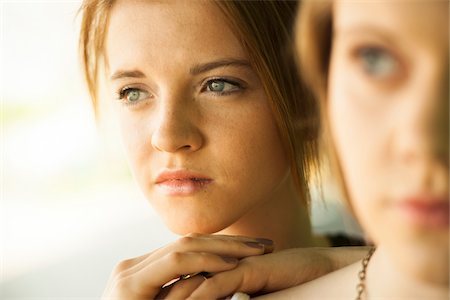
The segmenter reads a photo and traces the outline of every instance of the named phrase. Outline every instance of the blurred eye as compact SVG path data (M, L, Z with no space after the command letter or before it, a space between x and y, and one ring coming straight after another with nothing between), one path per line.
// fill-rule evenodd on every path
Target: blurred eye
M119 94L119 100L123 100L126 104L132 104L148 98L149 97L149 93L140 89L136 88L126 87L121 90Z
M206 82L206 85L204 89L209 92L211 92L216 93L220 95L229 93L240 90L242 86L238 83L227 79L228 80L222 79L213 79Z
M399 67L399 63L395 57L387 51L383 49L375 47L368 47L357 50L357 56L360 60L362 64L364 71L368 74L379 79L381 79L393 76L397 73Z

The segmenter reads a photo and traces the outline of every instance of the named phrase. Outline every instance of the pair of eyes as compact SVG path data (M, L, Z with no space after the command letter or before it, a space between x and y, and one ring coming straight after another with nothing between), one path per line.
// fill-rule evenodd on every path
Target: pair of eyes
M375 79L382 80L394 76L398 69L399 63L395 56L386 50L379 47L364 47L356 51L357 58L360 62L363 69L367 74ZM215 78L207 81L202 88L202 92L214 93L215 95L222 96L242 89L242 86L237 82L221 78ZM148 92L138 88L126 87L119 92L119 99L131 103L143 100L150 96Z
M201 92L205 92L212 93L217 96L223 96L241 90L242 86L237 82L227 79L219 78L206 81L201 90ZM127 103L135 103L146 99L150 97L150 93L144 90L139 88L130 87L126 87L121 89L119 93L119 100L123 100Z

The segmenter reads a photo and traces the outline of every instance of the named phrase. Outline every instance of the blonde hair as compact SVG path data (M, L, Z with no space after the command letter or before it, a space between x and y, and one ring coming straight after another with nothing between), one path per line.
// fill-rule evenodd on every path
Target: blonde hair
M298 190L304 201L309 202L309 189L310 169L317 164L317 149L316 142L318 117L316 104L306 91L303 85L295 63L295 52L293 48L292 34L298 1L244 1L234 0L232 1L214 1L224 15L249 56L250 62L260 78L268 96L274 117L276 121L283 145L290 161L291 171ZM95 108L97 107L99 71L101 59L105 57L104 41L107 31L109 15L115 0L85 0L80 10L82 17L80 36L80 47L86 82Z

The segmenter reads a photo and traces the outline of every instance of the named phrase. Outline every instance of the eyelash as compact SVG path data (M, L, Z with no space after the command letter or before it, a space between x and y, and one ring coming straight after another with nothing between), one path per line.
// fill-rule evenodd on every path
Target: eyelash
M243 83L239 82L240 81L220 77L212 78L205 81L201 86L201 92L205 92L213 94L215 96L226 96L241 91L245 88ZM142 89L135 87L129 86L120 89L117 93L117 100L119 100L125 105L129 106L136 105L140 103L150 97L152 95L148 95L146 99L131 101L127 99L128 94L133 91L137 91L140 93L149 93ZM233 86L232 90L226 91L210 91L206 90L215 82L221 82L225 85L231 85Z
M205 81L201 86L201 92L204 92L211 93L215 96L225 96L229 95L233 93L240 92L245 89L245 88L244 84L237 80L233 79L218 77L214 78L211 78ZM211 86L209 85L215 82L223 82L226 86L226 84L231 85L233 86L232 90L228 91L210 91L206 90Z
M151 97L150 93L140 88L130 86L126 86L126 87L120 89L117 93L117 100L119 100L123 105L132 106L137 105L141 103ZM145 99L139 100L131 101L127 99L128 94L133 91L137 91L140 93L145 93L149 94Z

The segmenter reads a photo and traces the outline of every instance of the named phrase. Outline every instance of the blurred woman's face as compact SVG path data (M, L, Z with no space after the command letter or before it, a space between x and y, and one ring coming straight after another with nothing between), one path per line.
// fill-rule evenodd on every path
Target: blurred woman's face
M337 1L333 9L334 33L329 78L328 111L332 134L353 207L360 220L376 243L389 250L393 262L411 273L439 282L448 282L449 214L448 141L448 42L448 1Z
M191 232L216 232L234 223L263 201L276 200L280 185L290 176L289 167L269 104L260 79L250 65L248 57L239 41L233 34L222 14L213 2L193 1L140 1L118 1L112 9L106 44L110 85L119 103L118 115L124 143L130 165L136 179L146 196L171 229L180 234Z

